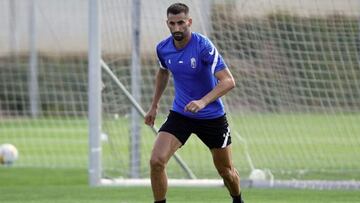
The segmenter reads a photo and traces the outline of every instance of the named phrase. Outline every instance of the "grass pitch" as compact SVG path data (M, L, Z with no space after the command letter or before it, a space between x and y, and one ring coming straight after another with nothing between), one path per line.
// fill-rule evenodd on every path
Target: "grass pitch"
M265 114L233 115L231 124L234 162L242 177L247 177L250 172L249 164L246 159L243 143L237 137L236 131L248 142L248 151L256 168L270 169L277 179L311 179L334 180L360 180L360 114L319 114L313 113L311 114ZM16 167L69 168L86 168L88 164L88 124L85 118L72 119L56 118L49 118L27 119L29 118L3 119L0 123L0 143L12 143L17 147L20 153L20 158L16 163ZM103 119L103 131L109 135L109 142L103 142L103 162L107 175L111 177L126 176L130 172L129 161L130 142L129 135L129 120L125 118L113 119ZM198 177L217 178L217 173L213 166L210 153L204 145L196 136L192 136L184 147L180 149L178 153ZM154 140L154 133L147 127L143 125L141 141L141 172L143 177L148 177L148 160ZM172 161L169 164L169 176L175 178L184 178L183 172L176 162ZM159 126L163 118L158 118Z
M42 119L5 119L0 121L0 143L13 143L20 150L20 159L15 163L15 167L0 167L0 203L58 203L104 203L140 203L153 202L152 193L150 187L89 187L87 181L88 140L87 121L83 119L66 120L50 118ZM257 167L262 168L270 168L275 174L275 178L321 179L326 180L360 180L360 153L359 149L360 131L360 115L356 114L342 115L318 115L314 114L292 115L259 115L239 116L232 125L233 131L239 131L243 137L247 139L251 156ZM360 202L360 192L355 190L306 190L284 189L244 189L243 193L246 203L345 203ZM227 203L232 202L225 188L193 188L171 187L168 192L168 203ZM128 129L124 120L118 119L106 124L104 129L115 139L112 143L114 149L122 151L115 155L122 156L122 162L114 162L113 157L106 154L110 148L104 148L104 164L114 163L118 165L106 165L126 174L128 170ZM181 156L185 159L191 168L196 169L201 161L210 160L209 151L196 139L192 138L185 148L180 151ZM233 153L235 163L241 173L242 177L248 176L247 165L243 151L243 145L234 138L233 143L234 149ZM144 174L148 171L148 152L154 140L154 135L147 129L144 133L142 144L144 157L142 157ZM198 170L207 174L197 174L206 177L217 176L211 161L203 163L206 170ZM306 173L297 174L297 169L307 169ZM168 173L178 174L174 166ZM204 147L196 152L198 156L194 156L194 148ZM295 171L289 175L287 171Z
M89 187L87 183L87 176L86 171L75 169L60 169L20 168L0 167L0 202L5 203L105 203L148 203L153 202L151 190L149 187ZM360 191L352 190L345 191L341 190L305 190L283 189L243 189L243 195L247 203L301 203L305 202L310 203L355 203L360 202ZM173 187L169 189L167 198L169 203L230 203L231 201L225 188L193 188Z

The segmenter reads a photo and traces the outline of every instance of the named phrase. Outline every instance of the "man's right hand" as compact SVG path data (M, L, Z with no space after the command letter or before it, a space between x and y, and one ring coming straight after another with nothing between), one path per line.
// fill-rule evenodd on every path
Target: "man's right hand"
M154 124L157 113L157 109L153 108L149 110L146 114L144 118L144 122L146 125L153 126Z

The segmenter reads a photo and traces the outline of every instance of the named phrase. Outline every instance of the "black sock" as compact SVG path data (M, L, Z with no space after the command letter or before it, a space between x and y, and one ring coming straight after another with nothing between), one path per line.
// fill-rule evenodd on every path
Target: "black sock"
M233 199L233 203L244 203L243 199L242 201L241 193L237 196L235 196L231 195Z
M153 203L166 203L166 199L160 201L156 201Z

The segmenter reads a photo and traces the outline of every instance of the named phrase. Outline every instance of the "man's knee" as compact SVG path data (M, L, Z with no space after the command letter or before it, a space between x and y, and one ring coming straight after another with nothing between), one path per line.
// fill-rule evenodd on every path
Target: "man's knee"
M165 169L166 163L165 159L158 156L155 156L153 155L150 160L150 166L152 171L161 171Z
M219 175L225 180L229 181L233 181L235 179L239 179L238 174L235 168L231 167L225 167L223 168L218 170Z

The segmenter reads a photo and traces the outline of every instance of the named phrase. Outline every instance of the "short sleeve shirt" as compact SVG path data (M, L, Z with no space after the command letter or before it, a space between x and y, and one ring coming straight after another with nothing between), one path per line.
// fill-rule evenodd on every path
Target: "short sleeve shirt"
M177 49L174 44L172 36L162 41L157 45L156 49L159 62L161 68L169 70L172 74L174 81L175 95L172 107L172 110L190 118L207 119L217 118L224 115L225 113L223 104L220 98L207 105L205 108L196 113L186 112L184 110L185 106L192 100L199 100L213 89L217 85L218 81L214 74L219 71L227 68L226 64L214 45L208 38L198 33L193 32L190 40L185 47L181 49Z

